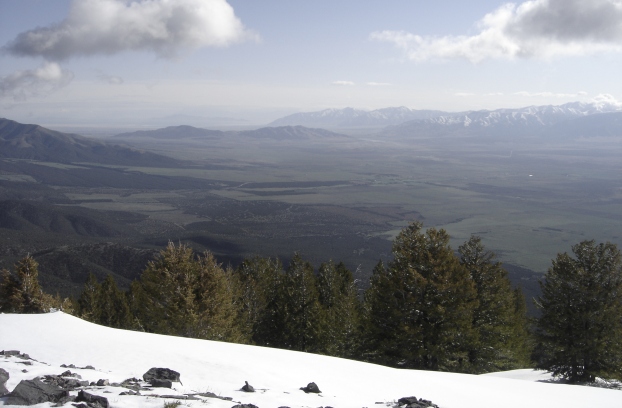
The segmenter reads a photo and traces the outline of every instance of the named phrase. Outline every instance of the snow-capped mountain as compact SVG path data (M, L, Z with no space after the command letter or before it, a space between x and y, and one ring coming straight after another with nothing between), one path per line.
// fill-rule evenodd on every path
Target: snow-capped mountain
M593 102L589 103L573 102L561 105L534 106L516 109L505 109L473 111L460 113L440 115L436 117L410 121L394 126L389 127L383 131L384 134L396 136L406 136L416 134L430 136L444 135L453 133L472 134L476 132L480 135L494 134L501 132L508 135L525 134L541 134L552 129L558 124L602 114L622 114L622 106L618 104L609 102ZM609 120L610 125L615 123Z
M226 408L241 404L252 404L259 407L289 407L294 408L327 406L351 408L372 407L396 407L400 398L413 396L431 401L440 408L542 408L561 407L570 408L589 407L610 408L619 407L622 395L620 390L556 383L548 373L526 369L483 375L476 375L397 369L355 361L307 353L114 329L93 324L61 312L28 315L0 314L0 368L9 376L4 388L12 392L22 380L62 378L64 382L77 385L68 394L73 397L82 392L108 401L110 408L159 408L180 401L180 406ZM171 388L156 388L146 383L143 376L152 367L174 369L180 376L172 382ZM319 388L320 393L304 392L301 388L306 386L313 381ZM0 396L0 406L9 406L10 396ZM246 381L255 388L255 392L244 392L242 388ZM60 406L50 402L41 402L37 407ZM65 401L61 406L71 408L73 401Z
M425 119L447 114L447 112L431 110L415 110L405 107L391 107L369 111L351 108L337 109L333 108L315 112L296 113L276 120L270 123L269 126L293 126L298 125L310 127L341 128L382 127L403 123L407 121Z

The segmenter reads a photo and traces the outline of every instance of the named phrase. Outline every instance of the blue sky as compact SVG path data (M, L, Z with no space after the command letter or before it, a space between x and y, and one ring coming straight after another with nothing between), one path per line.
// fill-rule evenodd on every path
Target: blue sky
M349 107L371 109L393 106L456 111L544 105L606 97L622 101L622 0L538 0L510 3L501 1L353 0L325 0L303 1L281 0L140 0L0 0L0 116L23 122L104 125L148 125L153 119L174 115L196 116L223 123L232 118L234 123L261 124L293 112Z

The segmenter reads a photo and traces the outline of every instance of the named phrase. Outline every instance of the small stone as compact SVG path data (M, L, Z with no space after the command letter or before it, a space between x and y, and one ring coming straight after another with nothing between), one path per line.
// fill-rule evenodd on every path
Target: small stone
M318 386L313 382L311 382L305 387L301 387L300 389L304 391L306 393L321 393Z
M247 392L255 392L255 390L253 386L251 385L246 381L245 380L245 384L241 389L242 391Z
M98 386L108 386L109 384L109 380L107 379L99 379L96 384Z

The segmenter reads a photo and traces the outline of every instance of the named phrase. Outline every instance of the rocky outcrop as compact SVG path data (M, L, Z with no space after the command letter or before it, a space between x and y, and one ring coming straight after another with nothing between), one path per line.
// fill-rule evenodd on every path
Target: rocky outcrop
M30 380L22 380L8 396L6 403L8 405L33 405L45 402L52 402L56 403L65 400L69 400L69 392L57 386L53 385L47 384L37 378Z
M10 377L8 372L3 369L0 368L0 396L3 396L9 393L8 389L6 387L6 383Z

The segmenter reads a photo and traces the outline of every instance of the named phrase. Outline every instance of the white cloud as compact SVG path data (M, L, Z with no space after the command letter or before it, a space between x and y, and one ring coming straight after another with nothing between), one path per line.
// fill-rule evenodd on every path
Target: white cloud
M0 77L0 98L11 98L16 101L23 101L34 96L43 96L67 85L72 81L74 75L71 71L63 69L56 63L52 62L45 62L42 66L37 69L31 70L21 70L4 77Z
M343 86L354 86L355 84L354 82L350 81L336 81L332 82L332 85Z
M622 102L617 100L616 98L609 94L600 94L591 100L592 103L601 107L610 106L614 107L618 109L622 109Z
M416 61L422 61L432 59L465 59L475 63L490 58L549 58L559 56L578 56L608 51L615 52L622 52L622 0L531 0L517 5L512 3L506 4L483 17L477 24L478 34L471 36L448 36L440 37L422 36L402 31L384 31L374 32L370 35L370 39L392 43L397 47L403 50L407 58Z
M68 17L59 24L47 27L40 27L22 33L4 47L12 55L29 56L42 56L49 60L62 60L78 56L85 56L103 54L114 54L125 51L143 50L153 52L162 57L176 57L183 49L205 47L224 47L234 43L250 39L258 39L257 35L247 30L235 15L232 7L224 0L141 0L137 1L115 0L73 0Z

